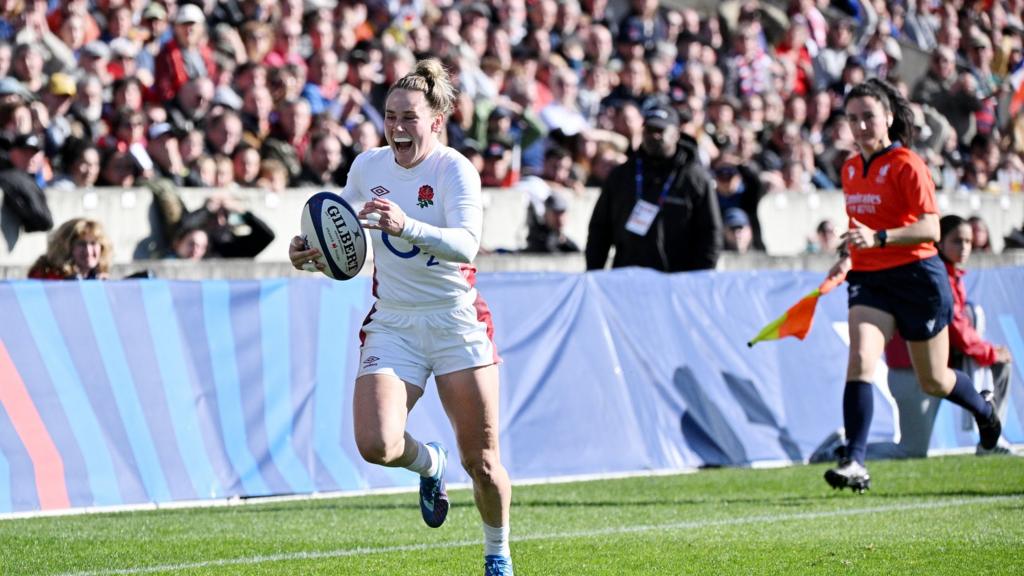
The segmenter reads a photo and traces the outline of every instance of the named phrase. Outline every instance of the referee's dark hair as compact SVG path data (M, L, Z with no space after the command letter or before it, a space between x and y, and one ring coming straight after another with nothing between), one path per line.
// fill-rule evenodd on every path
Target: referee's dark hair
M908 101L900 94L896 88L884 80L873 78L867 80L851 89L844 99L844 105L854 98L872 97L882 103L883 107L893 115L893 122L888 131L889 138L894 142L898 141L909 147L913 144L915 125L913 112Z

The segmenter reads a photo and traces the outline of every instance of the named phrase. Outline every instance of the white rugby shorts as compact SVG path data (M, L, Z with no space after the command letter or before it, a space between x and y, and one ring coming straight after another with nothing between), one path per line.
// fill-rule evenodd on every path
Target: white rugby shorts
M443 375L466 369L501 363L493 339L493 326L489 309L475 289L453 302L430 305L412 305L376 302L365 320L360 333L362 344L357 377L367 374L384 374L394 376L407 383L423 388L430 374Z

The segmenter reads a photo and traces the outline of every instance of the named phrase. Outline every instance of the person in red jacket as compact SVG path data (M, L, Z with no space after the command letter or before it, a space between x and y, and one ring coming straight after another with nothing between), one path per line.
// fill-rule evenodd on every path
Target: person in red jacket
M199 77L215 78L217 71L212 50L206 41L206 18L202 9L194 4L182 4L178 9L173 30L173 38L162 47L155 61L155 82L152 95L156 100L166 103L172 101L178 92L189 80Z
M995 345L983 338L976 328L977 321L974 310L968 301L963 278L966 272L964 268L972 252L973 232L970 221L955 215L947 215L940 220L940 239L937 246L946 269L953 296L953 319L949 327L951 354L950 365L971 374L976 368L989 369L992 377L993 402L1001 418L1005 415L1009 393L1011 355L1007 347ZM906 343L897 332L886 347L885 353L890 372L890 388L899 405L902 437L899 443L904 457L926 457L938 406L937 402L921 395L898 390L901 374L910 371L912 367ZM1003 439L998 445L989 451L978 444L976 451L979 455L1013 453ZM904 395L908 398L906 402L900 401Z
M842 165L841 178L850 227L844 237L847 250L829 272L829 279L845 276L849 286L849 358L843 398L843 417L848 444L837 466L825 472L825 479L834 489L850 488L861 493L870 486L870 477L864 463L873 409L872 380L886 343L897 329L907 341L920 388L930 395L949 400L971 412L977 422L983 448L994 448L1001 433L1001 424L990 398L978 393L968 374L949 368L949 326L953 316L953 297L944 267L934 243L940 235L934 183L923 159L901 143L913 141L914 115L907 101L891 84L872 78L852 88L845 98L845 108L860 154L853 156Z

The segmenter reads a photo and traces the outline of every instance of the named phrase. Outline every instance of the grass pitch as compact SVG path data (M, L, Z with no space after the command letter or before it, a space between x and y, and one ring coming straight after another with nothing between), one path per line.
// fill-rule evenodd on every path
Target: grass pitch
M569 575L793 574L970 575L1024 573L1024 458L959 456L921 460L869 462L874 487L865 495L833 491L822 480L824 465L759 470L741 469L706 470L693 474L515 487L512 548L518 576ZM423 526L413 493L210 508L107 514L0 521L0 574L97 576L146 574L231 575L454 575L482 574L481 529L469 490L453 490L449 519L440 530Z

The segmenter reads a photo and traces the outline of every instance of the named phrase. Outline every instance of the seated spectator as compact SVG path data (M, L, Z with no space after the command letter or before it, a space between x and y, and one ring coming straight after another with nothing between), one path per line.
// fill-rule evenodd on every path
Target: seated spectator
M266 158L261 160L259 170L256 186L276 193L281 193L286 189L289 177L287 167L280 160L273 158Z
M155 79L154 92L157 100L165 103L173 100L178 90L190 80L200 77L214 78L217 71L213 56L213 52L206 39L206 17L202 9L194 4L183 4L178 7L173 30L173 39L162 46L155 62Z
M85 218L74 218L62 224L50 237L46 252L37 259L28 272L28 278L54 280L91 279L108 279L112 257L112 247L102 225L98 221Z
M576 253L581 250L576 243L565 235L568 205L562 193L553 191L544 202L545 209L542 221L531 220L527 238L527 245L524 251L532 253Z
M977 215L974 215L966 219L972 230L972 244L971 251L974 253L992 253L993 249L991 243L989 228L987 224L981 216Z
M203 207L185 216L182 222L182 228L201 227L206 231L209 238L209 256L227 258L254 258L273 241L275 234L266 223L250 211L243 208L230 195L216 194L209 197Z
M172 252L166 257L196 261L204 259L208 252L209 244L209 238L205 229L197 226L187 226L179 229L172 242Z
M0 188L4 194L4 207L12 212L20 221L22 229L26 232L48 231L53 227L53 220L46 197L37 182L35 175L43 162L42 143L38 136L32 134L6 135L0 137Z
M746 213L741 209L737 207L733 207L725 210L723 216L723 230L724 250L744 254L749 253L752 243L753 235L750 221Z
M831 219L826 218L819 222L816 228L814 236L808 240L807 252L813 254L819 254L834 255L839 248L841 241L835 229L835 225Z
M347 178L343 171L345 163L341 141L334 134L328 133L319 133L312 138L310 148L303 163L301 175L292 181L292 187L313 187L317 188L334 187L343 187Z
M56 190L64 192L72 192L78 190L91 188L95 186L100 174L100 155L96 146L88 141L72 138L64 148L62 164L66 170L47 185L47 191Z
M179 139L181 135L171 124L164 122L152 124L148 130L148 145L147 150L155 165L155 176L169 179L177 186L186 185L190 172L182 159L179 144Z
M237 148L232 158L234 173L234 180L239 186L246 187L253 187L257 185L259 174L261 158L258 150L244 142L242 145Z
M719 207L723 214L730 208L734 207L742 209L745 213L750 224L752 235L752 248L756 250L764 250L760 223L757 211L758 206L767 189L757 174L736 157L730 154L723 154L712 164L712 170L715 180Z
M496 137L487 144L483 151L484 166L481 172L481 183L483 187L509 188L517 178L512 170L513 152L512 143L505 137Z

